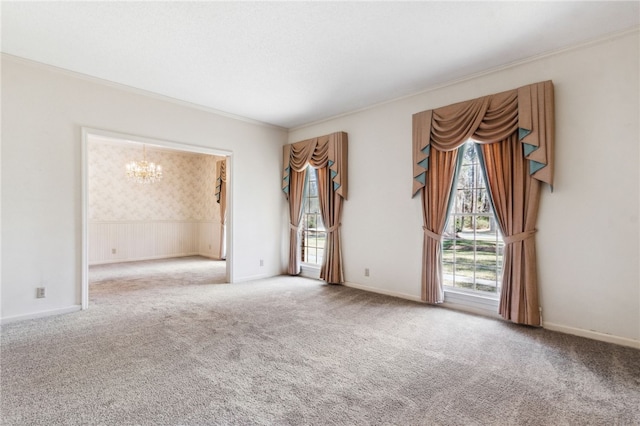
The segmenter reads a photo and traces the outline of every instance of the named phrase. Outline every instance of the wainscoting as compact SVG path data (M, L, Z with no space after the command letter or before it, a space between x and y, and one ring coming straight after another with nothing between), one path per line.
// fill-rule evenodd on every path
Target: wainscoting
M88 224L89 254L89 265L154 259L195 255L200 255L213 258L220 258L220 224L216 221L93 221Z

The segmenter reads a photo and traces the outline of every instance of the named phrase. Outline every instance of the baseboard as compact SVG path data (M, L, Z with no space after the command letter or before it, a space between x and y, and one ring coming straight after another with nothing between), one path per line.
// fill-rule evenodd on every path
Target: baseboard
M604 342L617 344L620 345L640 349L640 340L638 340L602 333L594 331L581 329L543 321L543 328L553 331L574 335Z
M237 278L234 277L233 282L234 283L238 283L252 281L262 279L270 278L280 276L280 274L271 275L269 274L260 274L258 275L248 276Z
M104 261L90 262L88 266L102 265L106 264L121 263L142 261L151 260L155 260L175 258L184 257L195 256L199 256L208 257L201 254L197 252L187 253L172 254L153 256L148 256L136 258L129 258L113 259Z
M350 282L344 282L343 285L345 286L376 293L390 296L404 299L418 302L422 302L421 298L419 297L403 293L386 290L373 287L366 286L361 284Z
M0 324L2 325L15 322L58 315L76 312L81 310L81 305L74 305L69 307L38 312L30 314L16 316L3 318L0 319Z
M570 327L548 322L543 322L543 328L553 331L569 334L614 344L640 349L640 341L623 337L593 331ZM345 282L343 285L363 290L413 301L422 302L421 298L411 295L367 286L351 282ZM448 302L436 306L441 306L445 308L453 309L470 313L499 319L503 318L496 312L492 312L488 310L476 308Z

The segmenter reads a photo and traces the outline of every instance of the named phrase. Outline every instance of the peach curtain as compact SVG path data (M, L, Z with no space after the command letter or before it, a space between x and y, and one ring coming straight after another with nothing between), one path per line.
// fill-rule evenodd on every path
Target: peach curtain
M299 238L300 234L300 222L302 217L302 213L304 188L307 172L305 168L300 171L291 170L290 174L289 191L290 241L288 273L291 275L296 275L300 273L300 265L301 259Z
M540 181L529 177L527 164L523 160L523 146L517 139L517 135L513 134L505 142L481 145L481 157L486 172L488 189L495 209L495 214L505 242L503 261L504 269L499 313L505 318L517 323L540 325L539 306L537 287L536 250L534 239L540 193Z
M553 85L551 81L544 81L509 91L414 114L413 119L413 196L420 192L423 200L423 213L426 219L429 215L443 214L445 218L432 218L429 227L425 219L425 239L423 257L423 300L429 303L439 303L443 302L442 277L438 270L442 263L425 249L433 243L427 243L426 239L439 240L438 223L446 219L446 211L435 209L430 198L438 198L451 189L453 177L446 168L439 167L440 157L436 152L451 152L458 149L467 139L472 138L480 144L508 144L515 140L521 144L521 158L487 156L486 165L491 161L500 161L495 167L504 167L504 160L513 163L518 161L526 172L517 184L522 192L537 185L528 181L533 180L553 185L554 111ZM510 256L510 265L505 265L503 276L503 289L501 295L501 315L513 321L533 325L539 325L539 315L537 307L537 283L534 239L527 233L527 249L513 251ZM510 214L519 219L518 224L511 225L513 229L525 228L523 206L514 201ZM527 209L537 212L538 198L532 189ZM512 241L509 229L502 229L507 247L521 243ZM525 227L535 227L536 214L529 214ZM513 313L523 311L523 306L529 306L524 315ZM498 173L494 173L488 180L495 179ZM529 291L520 291L525 286ZM501 195L492 193L493 198ZM525 279L519 271L524 271Z
M221 259L226 259L226 247L225 243L226 237L226 205L227 201L226 190L227 183L226 162L226 158L225 160L216 161L216 189L215 194L217 203L220 204L220 241L219 250Z
M421 191L430 195L422 195L423 207L423 229L424 233L423 246L422 285L422 300L431 303L440 303L444 301L442 262L442 248L441 241L447 218L447 213L459 150L459 148L451 151L443 151L435 150L431 153L430 164L431 173L427 174L425 187ZM441 283L433 286L432 283Z
M283 146L283 171L282 188L288 198L290 209L291 230L290 237L290 252L288 273L294 275L300 273L299 260L299 241L297 235L301 213L303 193L297 187L301 185L304 189L304 178L300 184L299 173L304 173L309 165L318 170L318 185L322 219L327 229L327 236L321 272L321 278L329 283L340 284L344 281L343 275L340 228L343 200L347 198L347 134L343 131ZM294 227L296 232L293 236Z

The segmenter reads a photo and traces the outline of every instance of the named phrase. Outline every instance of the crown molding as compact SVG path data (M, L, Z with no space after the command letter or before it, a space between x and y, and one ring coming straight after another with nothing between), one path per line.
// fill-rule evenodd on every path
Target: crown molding
M74 78L110 87L131 93L148 97L154 99L206 112L220 116L264 127L281 130L289 130L283 127L227 112L160 94L150 91L92 76L52 65L26 58L2 52L2 61L6 60L10 60L65 75Z
M640 26L636 26L617 32L613 33L581 43L553 50L523 59L515 61L456 79L433 85L420 91L373 104L365 107L343 113L288 129L289 133L331 121L340 118L356 114L382 106L429 93L498 72L541 60L550 57L604 43L636 33L640 34Z

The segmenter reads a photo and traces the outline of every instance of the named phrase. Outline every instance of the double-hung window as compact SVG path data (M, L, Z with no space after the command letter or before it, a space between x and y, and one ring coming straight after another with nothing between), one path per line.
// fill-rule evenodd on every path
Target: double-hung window
M482 167L479 160L475 143L469 141L463 146L462 161L458 163L457 182L442 242L443 258L443 270L445 291L449 288L497 298L500 293L504 245L500 231L495 218Z
M327 234L321 217L317 182L317 174L315 169L309 166L307 170L307 179L304 198L304 207L302 220L301 245L301 258L303 263L314 265L321 265L323 260L326 236Z

